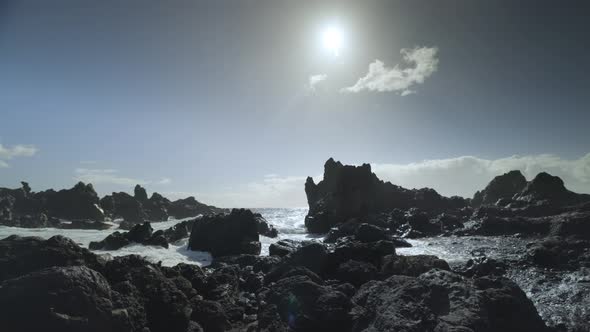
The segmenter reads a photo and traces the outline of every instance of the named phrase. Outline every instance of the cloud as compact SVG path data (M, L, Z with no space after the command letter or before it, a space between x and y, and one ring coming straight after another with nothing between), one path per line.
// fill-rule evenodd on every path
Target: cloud
M155 182L155 184L160 185L166 185L171 183L172 182L170 178L166 178L166 177L160 180Z
M487 159L470 156L463 156L454 158L425 160L420 162L400 164L391 163L385 164L372 163L372 169L379 178L407 188L417 188L428 187L433 188L445 196L459 195L465 197L472 197L475 192L482 189L496 176L515 169L521 170L529 181L540 172L545 171L562 178L569 189L576 192L585 193L590 193L590 153L577 159L566 159L550 154L519 156L513 156L496 159ZM246 184L223 188L214 193L184 193L175 197L186 197L191 195L208 204L224 207L297 207L308 206L304 190L305 176L282 176L275 174L269 174L258 180ZM313 176L316 184L323 176Z
M577 159L564 159L555 155L547 154L520 156L513 156L497 159L486 159L470 156L445 159L427 160L418 163L402 164L372 164L373 171L382 179L406 187L411 188L432 187L445 196L457 195L468 197L472 197L475 191L483 189L492 178L511 170L521 170L529 181L540 172L544 171L562 178L569 189L577 192L590 193L590 153Z
M317 87L319 84L327 79L327 74L316 74L318 75L313 75L309 77L307 88L310 92L315 92Z
M412 49L403 48L400 52L402 54L404 62L411 66L402 69L399 64L391 68L386 67L384 63L378 59L369 65L368 73L357 81L355 85L340 90L346 93L357 93L362 91L393 92L399 93L402 97L415 93L415 91L411 89L414 85L421 84L437 70L439 60L437 59L438 48L434 47L416 47Z
M19 144L12 147L5 147L0 143L0 168L6 168L10 165L4 160L10 160L19 157L30 157L35 155L39 151L36 147L32 145L23 145Z
M76 168L74 179L77 181L81 181L86 183L99 184L112 184L128 186L133 186L137 184L144 185L150 182L144 180L125 177L118 175L118 171L114 169L98 169Z

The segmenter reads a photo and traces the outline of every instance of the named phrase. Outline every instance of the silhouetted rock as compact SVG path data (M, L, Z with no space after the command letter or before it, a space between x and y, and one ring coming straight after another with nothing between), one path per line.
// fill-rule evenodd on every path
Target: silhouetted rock
M268 237L274 238L278 236L278 231L270 224L267 221L261 214L257 213L254 214L258 224L258 233L261 235Z
M362 242L375 242L380 240L384 240L387 238L386 234L384 230L376 226L364 223L361 223L356 230L355 239Z
M324 178L316 185L311 177L307 178L305 185L305 189L309 206L309 212L304 223L311 233L324 233L329 231L331 227L339 223L344 222L352 218L361 218L372 214L390 211L396 208L406 209L416 207L428 210L442 210L466 206L466 200L459 198L447 198L440 195L434 190L427 188L410 190L379 180L375 174L371 172L371 167L368 163L361 166L344 165L329 158L324 167Z
M175 218L180 219L190 217L195 217L199 215L211 215L222 212L222 210L215 207L204 204L198 201L192 196L185 199L180 199L172 202L168 210L169 214Z
M99 207L99 199L97 194L94 190L92 184L86 184L80 182L73 187L74 188L61 190L57 192L47 191L36 195L46 195L46 208L49 216L71 220L82 219L100 221L104 220L104 213Z
M142 203L147 201L148 199L147 191L142 187L138 184L137 184L134 189L134 198Z
M496 177L488 184L484 190L476 192L471 202L472 206L477 207L481 205L490 205L495 204L502 199L512 199L512 197L521 192L527 184L527 180L521 172L517 170L513 170Z
M97 242L90 242L89 249L94 250L117 250L132 243L160 246L168 249L168 242L165 237L163 230L153 234L153 229L149 222L141 224L136 224L130 231L121 233L117 231L107 236L104 240Z
M269 247L269 254L272 256L278 256L282 257L287 255L295 251L300 247L300 243L296 241L287 239L283 239L271 244Z
M550 175L544 172L540 172L524 189L524 190L515 197L515 200L530 203L546 200L553 204L574 204L586 201L590 201L590 195L578 194L572 192L566 189L564 183L559 177Z
M189 237L194 223L197 219L191 219L193 220L188 220L180 222L169 228L163 231L163 235L168 242L172 243L180 240Z
M230 214L224 215L220 214L213 216L204 216L194 222L188 246L190 250L208 251L215 257L227 255L246 254L260 254L260 246L258 230L258 221L255 215L250 210L242 209L233 209Z

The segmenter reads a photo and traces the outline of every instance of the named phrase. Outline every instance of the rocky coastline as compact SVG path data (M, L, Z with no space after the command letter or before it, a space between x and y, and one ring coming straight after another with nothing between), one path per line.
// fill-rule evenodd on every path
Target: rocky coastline
M245 209L221 210L198 202L193 198L171 202L155 192L149 199L143 187L137 186L133 196L116 192L99 200L91 185L80 183L70 190L33 193L25 182L20 189L0 189L0 207L2 223L22 227L55 227L53 219L70 219L100 224L109 218L122 218L121 230L90 244L91 251L62 236L47 239L13 236L0 240L0 311L4 316L3 331L55 330L80 331L406 331L459 332L530 331L573 332L590 330L589 315L568 325L548 326L524 291L508 278L507 271L525 265L553 271L574 271L590 267L590 195L574 193L566 189L561 179L542 172L529 182L519 171L512 171L495 178L472 198L444 197L432 189L406 189L378 179L369 165L351 166L329 159L324 166L324 179L317 184L309 177L304 185L310 209L304 223L309 232L325 234L321 241L279 240L270 245L268 256L261 256L260 236L276 237L278 232L261 215ZM412 245L406 239L440 236L475 236L512 236L531 240L522 261L502 261L480 255L460 266L453 266L433 255L399 255L398 250ZM168 267L153 263L134 255L111 258L100 254L100 250L115 250L133 243L163 248L180 239L188 239L188 249L211 252L213 263L206 267L184 264ZM149 222L171 217L182 218L201 215L181 222L171 228L154 232ZM41 226L28 222L27 216L47 216ZM79 205L69 212L61 202L68 199Z

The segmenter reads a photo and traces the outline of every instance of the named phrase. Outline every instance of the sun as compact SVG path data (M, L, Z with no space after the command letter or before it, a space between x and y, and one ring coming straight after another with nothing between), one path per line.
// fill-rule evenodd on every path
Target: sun
M322 41L324 48L335 56L340 56L340 51L342 47L343 41L343 35L342 31L339 27L335 26L328 26L323 30L322 35Z

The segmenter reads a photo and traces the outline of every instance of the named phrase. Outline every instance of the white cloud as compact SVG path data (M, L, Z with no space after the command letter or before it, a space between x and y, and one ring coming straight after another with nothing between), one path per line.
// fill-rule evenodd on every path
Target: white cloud
M372 164L372 169L380 179L408 188L431 187L446 196L458 195L471 198L476 191L482 189L496 176L512 170L521 170L529 181L540 172L544 171L562 178L569 190L583 193L590 193L590 153L577 159L565 159L558 156L546 154L508 157L496 159L487 159L470 156L442 159L436 159L404 164ZM307 203L304 188L306 176L282 176L278 174L268 174L252 182L224 187L212 192L194 192L170 191L161 193L172 200L192 196L204 203L222 207L245 207L249 208L272 207L306 207ZM129 186L151 183L142 180L125 178L118 175L116 170L108 169L101 170L77 169L78 180L95 183L113 183ZM321 180L322 176L313 176L316 183ZM321 171L321 164L317 168ZM162 181L150 182L154 184Z
M112 184L128 186L133 186L137 184L144 185L150 182L144 180L125 177L118 175L118 171L114 169L98 169L76 168L74 179L77 181L81 181L86 183L99 184Z
M10 165L4 160L10 160L14 158L21 157L30 157L36 154L38 150L35 146L31 145L23 145L19 144L12 147L5 147L0 143L0 168L6 168Z
M161 180L155 182L155 184L162 185L166 185L171 183L172 182L170 178L166 178L167 177L160 179Z
M405 164L372 164L372 169L380 179L408 188L417 188L428 187L433 188L445 196L459 195L465 197L472 197L475 191L482 189L496 176L512 170L521 170L529 181L540 172L544 171L562 178L569 189L576 192L585 193L590 193L590 153L580 158L571 160L548 154L521 156L514 156L496 159L487 159L470 156L466 156L444 159L437 159ZM281 176L274 174L270 174L259 180L242 185L224 188L215 193L183 193L177 197L195 196L198 200L221 207L295 207L308 206L304 190L305 176ZM322 176L314 176L315 183L321 180Z
M492 178L511 170L521 170L529 181L540 172L544 171L562 178L569 189L576 192L590 193L590 153L580 158L571 160L548 154L521 156L514 156L497 159L486 159L470 156L466 156L446 159L428 160L416 163L404 164L372 164L373 171L382 179L406 187L411 188L432 187L445 196L458 195L471 198L475 191L483 189Z
M318 75L313 75L309 77L307 88L310 92L315 92L317 87L319 84L327 79L327 74L316 74Z
M391 68L385 66L383 62L377 59L369 65L368 73L357 81L355 85L342 89L342 92L357 93L365 90L369 91L386 92L397 92L403 97L416 92L411 89L414 85L424 83L425 79L432 75L437 69L439 61L437 57L438 48L434 47L416 47L412 49L403 49L399 52L402 54L404 62L411 66L402 69L398 64Z

